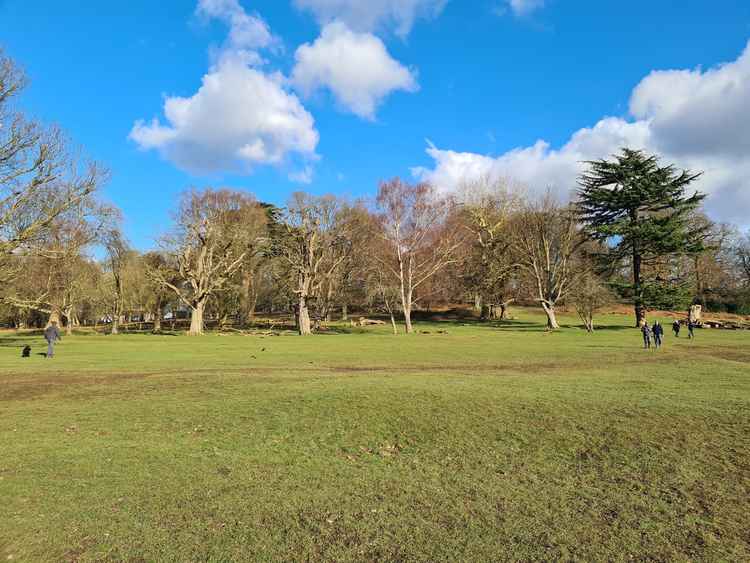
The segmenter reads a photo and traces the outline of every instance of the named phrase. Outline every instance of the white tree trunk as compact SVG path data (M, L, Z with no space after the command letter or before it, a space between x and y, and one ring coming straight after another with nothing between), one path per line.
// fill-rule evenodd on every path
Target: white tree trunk
M199 336L204 334L204 317L205 301L199 301L195 307L191 308L191 323L188 335L193 336Z
M306 298L301 296L299 303L298 330L300 335L308 335L312 334L311 323L310 321L309 310L306 300Z
M542 306L547 316L547 328L551 330L559 329L560 327L558 323L556 318L556 314L554 309L554 305L548 303L543 301Z

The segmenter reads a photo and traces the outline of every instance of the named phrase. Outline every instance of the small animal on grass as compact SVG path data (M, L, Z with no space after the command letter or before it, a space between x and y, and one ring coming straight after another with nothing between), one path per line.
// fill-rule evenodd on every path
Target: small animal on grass
M26 358L30 357L31 351L31 347L28 345L26 345L22 350L22 358Z

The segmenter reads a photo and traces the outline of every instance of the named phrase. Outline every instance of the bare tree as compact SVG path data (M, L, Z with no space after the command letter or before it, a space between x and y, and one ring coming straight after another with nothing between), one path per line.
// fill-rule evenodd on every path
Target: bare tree
M46 129L36 122L28 120L12 108L12 102L26 85L25 75L0 51L0 281L6 281L19 272L12 267L16 262L11 257L20 253L28 254L43 245L54 222L60 215L80 204L90 196L105 179L106 173L95 163L84 164L82 173L77 165L78 159L68 151L65 138L58 129Z
M581 272L575 269L575 253L584 240L577 226L575 215L572 210L558 205L549 193L538 201L527 203L521 212L516 215L511 231L512 246L516 259L533 283L537 299L547 315L547 325L550 330L559 328L555 311L556 304L565 297Z
M382 260L382 266L398 280L401 304L407 334L413 331L411 313L416 300L415 291L437 273L456 261L456 253L462 242L462 232L457 222L451 220L452 202L438 196L432 185L426 183L408 184L396 178L380 184L376 202L380 213L381 235L386 242L388 255Z
M507 306L514 300L509 294L509 283L518 266L511 252L511 242L508 230L513 214L518 210L522 202L520 189L503 180L484 179L463 186L460 195L462 206L463 223L470 236L467 240L461 268L461 276L468 290L473 294L476 310L481 313L482 318L505 318Z
M176 217L176 227L174 233L164 239L165 252L170 256L178 274L177 279L157 268L150 272L162 285L171 289L182 303L190 309L191 315L190 335L202 335L204 330L204 315L207 302L212 295L223 289L230 278L241 266L249 251L251 231L247 226L257 219L262 212L254 198L246 194L223 189L219 190L207 189L201 192L193 190L184 193Z
M292 275L296 280L294 292L296 297L295 316L298 331L300 335L308 335L312 333L312 325L310 317L310 302L320 297L322 286L330 281L347 258L347 252L342 248L350 244L344 233L337 230L337 221L343 203L332 196L315 197L301 192L293 194L287 207L285 217L285 232L278 242L278 251L283 257Z
M577 278L577 282L570 292L569 299L574 306L586 330L590 333L594 331L594 316L604 306L612 302L614 298L611 292L598 276L589 271Z
M102 234L102 241L106 254L106 261L110 278L110 285L107 297L107 302L111 320L111 334L118 334L121 318L124 314L125 304L125 271L131 252L119 228L111 227Z
M742 282L746 287L750 287L750 232L749 232L743 236L739 237L734 246L734 251L736 258L738 269L742 277Z

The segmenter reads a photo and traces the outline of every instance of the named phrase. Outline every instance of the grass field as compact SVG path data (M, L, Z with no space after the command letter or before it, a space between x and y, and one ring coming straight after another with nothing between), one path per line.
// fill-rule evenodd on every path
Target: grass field
M603 329L591 336L571 325L554 334L544 332L540 315L520 310L517 320L503 324L421 323L417 329L430 333L395 337L382 328L313 336L225 336L79 335L63 340L53 361L36 355L45 349L39 336L2 333L0 341L0 561L186 561L309 560L313 561L654 560L750 561L750 332L702 330L693 342L668 336L665 349L645 352L628 316L607 316ZM32 344L32 358L20 359L20 347Z

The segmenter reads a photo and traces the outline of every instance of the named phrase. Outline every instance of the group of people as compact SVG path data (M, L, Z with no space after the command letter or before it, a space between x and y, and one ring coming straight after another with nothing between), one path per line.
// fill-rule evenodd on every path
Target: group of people
M641 330L643 336L644 348L649 349L652 345L652 340L655 348L660 348L663 342L664 329L660 322L656 321L650 326L647 321L644 321ZM676 338L680 336L681 324L679 320L675 320L672 325L672 329ZM687 326L689 339L693 339L695 325L691 319L688 319Z

